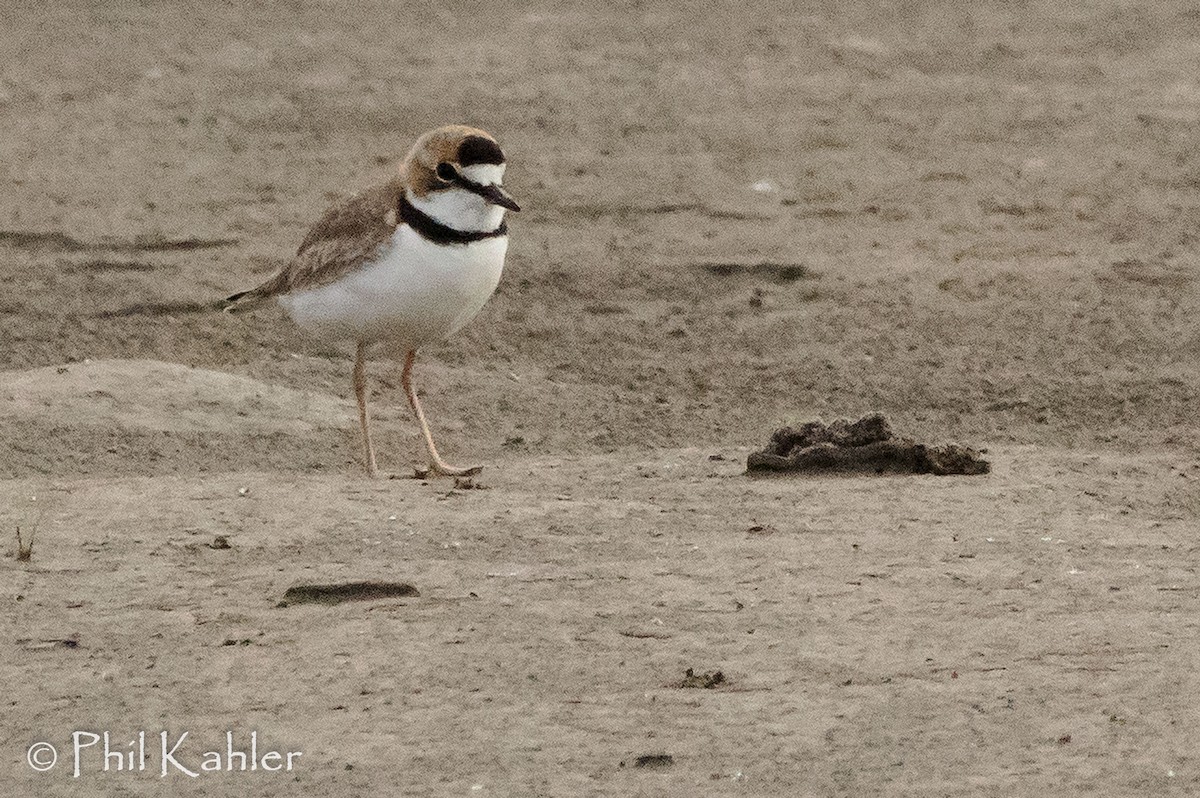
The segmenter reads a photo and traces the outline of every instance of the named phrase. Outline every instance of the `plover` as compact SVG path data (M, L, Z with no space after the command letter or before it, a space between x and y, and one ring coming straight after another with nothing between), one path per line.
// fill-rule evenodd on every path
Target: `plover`
M405 356L401 380L411 409L421 428L433 473L457 476L477 473L482 466L462 468L449 465L439 455L411 378L417 348L455 333L477 314L495 290L501 277L508 240L505 210L520 211L519 205L501 185L507 161L495 138L480 129L457 125L434 129L419 137L391 180L333 205L311 228L291 261L260 286L227 298L225 310L244 311L274 298L300 326L323 338L353 341L357 345L353 377L368 474L378 474L369 421L366 364L368 348L375 343L390 346Z

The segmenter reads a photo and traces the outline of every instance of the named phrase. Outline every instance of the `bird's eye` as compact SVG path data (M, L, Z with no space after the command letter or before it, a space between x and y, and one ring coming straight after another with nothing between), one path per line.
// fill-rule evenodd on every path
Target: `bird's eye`
M446 182L452 182L458 175L456 169L450 163L445 162L439 163L436 169L436 174L438 178Z

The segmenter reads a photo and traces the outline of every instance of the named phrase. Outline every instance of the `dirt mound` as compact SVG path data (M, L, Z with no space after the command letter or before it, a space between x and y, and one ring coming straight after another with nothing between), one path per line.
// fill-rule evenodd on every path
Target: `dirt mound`
M748 455L747 472L753 474L777 472L811 472L828 471L843 472L904 473L946 475L955 474L972 475L989 473L991 467L975 450L955 444L932 446L893 436L888 420L883 415L873 414L854 421L839 419L828 425L818 421L808 422L798 429L787 427L777 430L764 450Z
M148 474L187 473L209 470L245 470L249 462L260 468L312 468L343 464L353 457L352 437L344 432L356 423L353 403L316 387L299 389L226 372L152 360L107 359L0 372L0 476L143 473Z
M108 426L129 429L212 432L233 431L252 435L278 431L296 435L311 434L313 430L347 426L353 419L351 403L337 397L265 383L251 378L164 361L134 360L100 360L0 373L0 418L9 421L52 418L64 426Z

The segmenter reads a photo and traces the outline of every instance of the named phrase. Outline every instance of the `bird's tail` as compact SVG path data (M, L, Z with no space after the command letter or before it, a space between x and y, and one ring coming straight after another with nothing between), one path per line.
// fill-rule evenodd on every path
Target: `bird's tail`
M258 288L236 293L214 303L216 309L228 313L238 313L253 309L265 300Z

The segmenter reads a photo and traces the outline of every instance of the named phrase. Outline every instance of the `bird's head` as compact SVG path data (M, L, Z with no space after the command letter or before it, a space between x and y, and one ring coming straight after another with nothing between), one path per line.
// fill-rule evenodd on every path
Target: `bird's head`
M414 205L438 221L459 230L487 230L500 226L505 210L520 211L520 206L502 185L506 164L504 153L493 137L485 131L461 125L453 125L434 129L424 134L417 140L401 165L405 186Z

